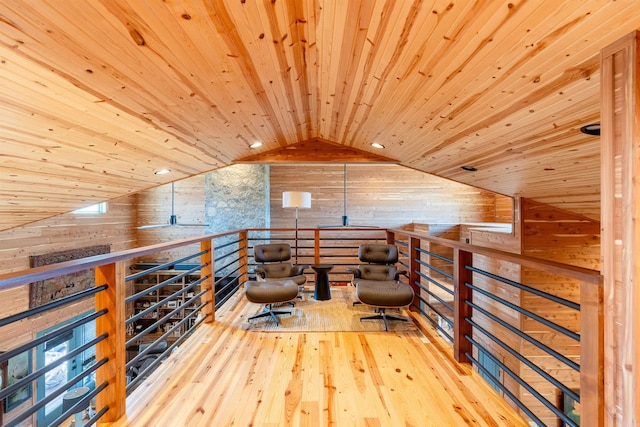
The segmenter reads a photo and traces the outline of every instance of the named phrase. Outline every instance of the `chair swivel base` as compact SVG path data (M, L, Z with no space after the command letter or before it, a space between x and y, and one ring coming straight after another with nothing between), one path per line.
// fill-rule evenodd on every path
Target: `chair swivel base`
M378 314L376 315L361 317L359 321L366 320L383 320L385 327L385 331L388 331L388 320L408 321L409 319L404 317L386 314L385 308L378 308Z
M258 318L266 317L270 316L276 323L276 324L281 325L277 315L283 315L287 314L288 315L293 314L289 311L281 310L273 310L272 307L273 304L266 304L262 313L259 313L248 318L248 321Z

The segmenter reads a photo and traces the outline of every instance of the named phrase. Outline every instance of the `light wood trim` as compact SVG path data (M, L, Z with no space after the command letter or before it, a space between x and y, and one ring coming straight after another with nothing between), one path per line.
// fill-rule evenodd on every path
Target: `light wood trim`
M454 249L454 270L456 273L454 277L454 355L456 362L470 364L471 362L466 353L472 354L473 346L465 337L466 334L473 338L473 327L469 323L465 321L465 317L471 318L472 314L472 308L463 301L468 300L473 302L473 292L469 287L465 286L465 282L473 285L473 273L464 267L473 264L473 254L469 252L458 249Z
M637 285L640 279L640 266L637 261L640 250L640 210L639 201L640 151L637 146L640 139L640 74L637 62L640 55L639 33L635 31L602 50L601 58L603 73L601 82L602 140L601 168L602 172L602 264L604 291L604 308L605 360L604 373L605 385L604 420L606 426L623 425L635 425L640 419L640 395L638 391L640 358L637 349L638 341L637 332L640 321L640 290Z
M95 280L97 285L107 284L108 288L95 296L95 307L96 311L107 309L108 313L96 319L96 336L107 333L108 337L96 345L96 361L107 358L108 362L99 368L96 373L96 382L97 386L107 381L107 388L96 396L96 408L102 408L108 406L108 410L101 421L106 422L118 420L124 415L126 408L126 361L125 344L126 340L125 317L125 270L122 263L112 263L95 268Z
M200 250L207 252L201 256L200 261L201 265L205 265L205 267L201 268L201 277L209 277L202 282L201 283L201 290L207 290L202 299L206 304L202 309L202 314L206 316L205 323L211 323L215 321L215 291L214 287L215 279L215 275L213 239L210 239L200 242Z

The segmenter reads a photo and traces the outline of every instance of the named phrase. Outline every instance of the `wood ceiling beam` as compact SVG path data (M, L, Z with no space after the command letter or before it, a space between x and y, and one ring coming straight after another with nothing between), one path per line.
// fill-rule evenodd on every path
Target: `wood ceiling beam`
M400 163L396 160L388 157L378 155L318 138L314 138L284 147L237 159L234 163L325 163Z

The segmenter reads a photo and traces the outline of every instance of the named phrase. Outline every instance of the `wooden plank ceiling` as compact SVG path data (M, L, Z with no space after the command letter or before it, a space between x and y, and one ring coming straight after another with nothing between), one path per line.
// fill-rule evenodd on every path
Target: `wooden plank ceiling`
M316 0L153 0L0 0L0 231L9 228L232 164L241 159L279 161L273 154L300 143L308 153L339 144L346 149L317 156L324 160L349 161L349 152L361 159L382 157L405 166L510 196L522 196L599 218L599 138L580 134L581 125L599 121L599 49L640 27L640 2L633 0L502 1ZM153 171L169 167L173 173L157 177ZM261 140L263 146L251 151L249 144ZM475 166L476 172L462 171L461 165ZM370 147L373 142L384 144L384 151Z

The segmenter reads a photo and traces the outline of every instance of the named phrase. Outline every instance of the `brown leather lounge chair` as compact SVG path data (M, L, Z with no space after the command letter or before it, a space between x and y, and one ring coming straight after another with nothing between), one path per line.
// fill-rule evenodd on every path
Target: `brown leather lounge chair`
M264 280L292 280L296 282L299 287L303 287L307 280L303 270L309 266L303 265L294 265L290 262L291 258L291 248L289 244L283 243L274 243L272 244L265 244L255 245L254 250L254 259L257 264L254 270L258 278Z
M388 320L408 321L408 318L387 314L386 309L391 308L400 308L411 304L415 294L411 286L399 281L399 276L408 274L404 271L398 271L394 264L398 262L398 246L387 244L364 244L359 247L358 256L361 263L357 269L351 269L354 275L352 282L356 288L356 296L361 303L376 307L378 314L370 316L364 316L359 320L382 319L384 323L386 332L388 329Z

